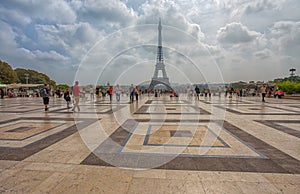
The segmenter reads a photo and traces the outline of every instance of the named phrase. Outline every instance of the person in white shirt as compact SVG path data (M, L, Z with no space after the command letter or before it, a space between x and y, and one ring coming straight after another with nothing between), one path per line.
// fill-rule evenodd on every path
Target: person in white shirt
M91 102L92 101L94 101L94 89L91 87L89 91L90 93Z
M265 102L265 99L264 99L266 95L267 91L266 85L265 84L261 87L260 91L262 95L262 102Z
M116 87L115 86L116 99L118 103L120 101L120 97L122 92L122 89L119 85L118 83Z

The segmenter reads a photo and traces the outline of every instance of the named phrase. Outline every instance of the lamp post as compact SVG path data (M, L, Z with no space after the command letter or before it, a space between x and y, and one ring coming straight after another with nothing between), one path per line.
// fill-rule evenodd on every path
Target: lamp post
M29 74L27 73L23 74L25 75L26 83L27 84L28 84Z
M291 76L292 76L296 75L293 73L297 70L293 68L292 67L289 71L291 72Z
M295 76L294 72L297 70L295 68L292 68L288 70L292 73L290 74L291 76L291 81L294 81L294 74Z

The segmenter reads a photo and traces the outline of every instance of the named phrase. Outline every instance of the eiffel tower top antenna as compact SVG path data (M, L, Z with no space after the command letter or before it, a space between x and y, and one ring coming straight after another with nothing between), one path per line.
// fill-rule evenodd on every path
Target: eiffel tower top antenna
M159 18L158 33L158 43L157 58L157 62L163 62L163 56L162 41L162 35L161 30L162 32L161 18Z

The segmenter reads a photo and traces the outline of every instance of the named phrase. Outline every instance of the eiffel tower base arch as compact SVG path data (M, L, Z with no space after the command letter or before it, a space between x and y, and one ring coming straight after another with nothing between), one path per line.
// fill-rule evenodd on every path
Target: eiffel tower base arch
M163 81L159 80L152 79L152 80L148 89L151 89L149 90L153 91L154 87L157 85L161 84L167 87L168 90L172 90L173 92L173 89L170 85L170 84Z

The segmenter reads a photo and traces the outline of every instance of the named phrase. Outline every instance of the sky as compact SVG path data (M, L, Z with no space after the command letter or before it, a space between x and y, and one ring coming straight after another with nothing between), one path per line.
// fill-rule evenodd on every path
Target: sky
M296 74L299 75L300 67L300 0L118 0L44 0L1 0L0 5L0 60L8 62L13 68L33 69L47 74L58 83L72 84L76 79L82 84L108 83L113 84L137 84L146 82L152 79L156 62L157 42L157 27L160 16L162 21L162 36L165 66L171 83L215 83L258 80L266 81L288 76L290 68L296 68Z

